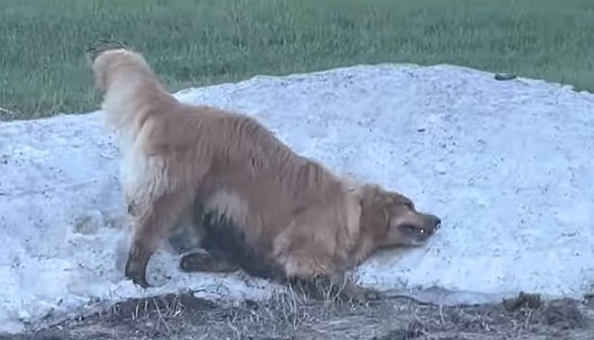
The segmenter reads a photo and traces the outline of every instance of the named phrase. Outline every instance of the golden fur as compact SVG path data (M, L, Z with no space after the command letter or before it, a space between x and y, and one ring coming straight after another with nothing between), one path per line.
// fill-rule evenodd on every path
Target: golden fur
M335 175L319 163L296 154L272 133L251 117L211 107L181 103L164 89L147 63L140 54L124 48L115 48L100 52L92 61L96 87L104 93L103 107L109 126L118 133L122 142L123 162L122 180L125 197L135 221L134 236L125 271L126 277L147 288L146 267L149 259L161 242L182 219L192 219L205 235L206 247L210 246L241 265L247 272L279 279L311 279L322 277L335 284L343 280L345 271L360 263L381 247L421 245L438 228L440 221L436 216L417 212L409 198L371 184L363 184ZM344 291L349 297L360 298L369 292L349 281ZM209 266L188 265L193 258L188 257L180 264L188 270L202 270Z

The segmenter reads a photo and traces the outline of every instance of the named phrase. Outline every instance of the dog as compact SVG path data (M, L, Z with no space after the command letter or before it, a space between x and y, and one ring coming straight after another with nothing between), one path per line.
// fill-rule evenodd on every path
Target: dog
M398 246L415 247L423 245L440 226L441 220L435 215L417 211L412 201L403 195L383 189L379 185L359 182L352 178L336 175L320 163L297 154L254 118L238 113L209 106L183 103L167 92L141 54L125 47L116 46L111 48L97 49L91 59L95 86L103 95L102 107L107 125L119 136L123 157L121 178L125 199L134 222L133 238L125 268L125 276L139 286L147 288L146 269L149 260L164 238L183 220L191 220L201 231L207 254L182 256L180 266L186 270L231 271L242 267L248 274L279 280L324 280L330 284L342 286L341 295L354 300L364 300L376 295L375 291L359 286L345 276L347 270L359 264L381 248Z

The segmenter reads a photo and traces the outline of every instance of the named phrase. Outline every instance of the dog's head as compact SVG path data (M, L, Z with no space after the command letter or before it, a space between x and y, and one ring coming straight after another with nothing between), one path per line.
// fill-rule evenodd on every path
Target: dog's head
M94 77L96 87L102 91L105 91L107 86L107 80L109 64L113 63L113 60L115 56L124 52L126 47L123 43L116 41L102 39L93 43L85 49L85 54L88 61L91 65Z
M107 91L109 85L110 79L110 75L112 72L114 64L118 62L124 56L127 51L123 49L111 49L102 52L97 55L93 62L92 67L95 82L95 86L101 91Z
M123 74L124 72L130 75L141 73L152 73L151 69L144 58L140 54L133 51L121 43L115 42L104 42L102 41L86 49L87 57L91 64L95 82L95 86L101 91L107 91L111 81L110 76L116 72Z
M412 201L408 198L400 194L382 189L378 186L372 185L367 185L362 188L361 195L361 228L367 232L372 239L373 243L379 248L399 246L415 247L423 245L436 231L440 226L441 222L440 218L434 215L417 211Z

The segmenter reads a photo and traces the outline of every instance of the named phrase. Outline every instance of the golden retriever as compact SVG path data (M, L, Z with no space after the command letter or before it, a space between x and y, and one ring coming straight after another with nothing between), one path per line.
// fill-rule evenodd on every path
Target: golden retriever
M181 266L188 271L197 270L229 271L235 269L233 262L250 274L282 280L298 279L309 280L321 278L332 284L343 285L342 296L359 300L375 295L375 291L361 287L345 278L345 272L363 261L380 248L398 246L412 247L422 245L439 228L440 220L437 216L418 212L409 198L373 184L362 184L352 179L334 174L318 162L296 154L258 121L248 116L212 107L182 103L166 91L142 55L124 47L115 47L96 51L91 60L96 88L104 95L103 106L107 125L119 134L123 156L122 171L123 191L134 221L134 236L125 268L125 276L142 287L148 287L146 276L147 263L164 238L184 219L194 219L197 227L203 228L205 247L229 260L230 266L205 265L192 256L182 257Z

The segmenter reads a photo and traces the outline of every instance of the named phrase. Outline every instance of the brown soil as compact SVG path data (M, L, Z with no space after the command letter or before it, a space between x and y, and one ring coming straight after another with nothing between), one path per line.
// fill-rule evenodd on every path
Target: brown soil
M337 340L357 339L364 340L458 340L469 339L486 340L505 339L544 340L563 339L590 340L594 338L594 305L591 301L557 300L544 303L537 296L521 295L517 298L500 304L452 307L424 305L408 299L394 299L375 301L364 305L306 300L296 295L278 296L264 304L249 301L233 306L220 304L196 298L190 294L172 295L140 300L130 300L119 304L102 314L78 320L71 320L41 331L13 336L0 336L0 340L57 340L74 339L97 340L117 339L128 340L180 340L185 339L208 340L308 340L312 339Z

